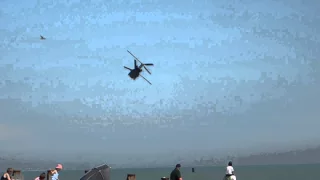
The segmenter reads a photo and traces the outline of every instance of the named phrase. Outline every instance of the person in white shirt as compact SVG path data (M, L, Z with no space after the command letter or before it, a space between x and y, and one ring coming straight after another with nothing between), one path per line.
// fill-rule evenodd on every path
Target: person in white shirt
M234 169L232 165L232 164L231 160L228 164L228 166L226 168L225 178L226 177L225 179L228 180L236 180L236 175L235 177Z

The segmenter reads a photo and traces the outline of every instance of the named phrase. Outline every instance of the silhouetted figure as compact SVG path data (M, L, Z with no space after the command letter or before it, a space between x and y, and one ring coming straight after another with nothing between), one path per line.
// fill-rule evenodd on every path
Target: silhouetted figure
M40 39L43 40L47 39L46 38L40 35Z
M181 165L179 164L177 164L175 168L171 173L170 176L170 180L182 180L181 172L180 171Z

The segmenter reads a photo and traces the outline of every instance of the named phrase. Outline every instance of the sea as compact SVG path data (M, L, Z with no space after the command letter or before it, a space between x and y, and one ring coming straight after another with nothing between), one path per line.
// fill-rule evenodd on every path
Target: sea
M234 166L236 174L238 180L313 180L318 179L316 172L319 172L320 168L320 164L310 164L306 165L272 165L250 166ZM110 169L111 180L126 180L127 174L136 174L136 180L159 180L163 177L169 177L170 173L173 168L136 168L132 169L128 168L126 169ZM195 167L195 172L192 172L192 167L182 167L181 172L184 180L222 180L225 169L225 167L219 167L216 166L212 167ZM78 180L84 175L84 171L70 170L66 170L60 172L59 179L62 180ZM30 171L28 172L23 172L25 180L32 180L42 172Z

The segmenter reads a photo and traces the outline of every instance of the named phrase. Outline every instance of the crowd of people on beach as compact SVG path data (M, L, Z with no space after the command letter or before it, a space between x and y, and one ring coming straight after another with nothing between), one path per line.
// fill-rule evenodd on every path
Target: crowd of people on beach
M230 161L227 166L224 178L224 180L236 180L235 172L233 166L232 162ZM171 172L170 176L170 180L183 180L182 177L180 170L181 166L181 164L177 164L175 167L175 169ZM59 173L63 168L64 167L60 164L58 164L55 168L54 170L51 170L47 172L50 173L51 180L59 180ZM14 172L13 168L8 168L6 172L2 175L0 180L14 180L12 177L12 176ZM34 180L45 180L46 178L46 173L44 172L37 177L36 176ZM89 171L85 171L86 174Z
M60 164L58 164L55 168L54 170L51 170L47 173L50 173L51 180L59 180L59 170L60 172L63 168L64 167ZM14 180L13 173L14 175L14 169L12 168L8 168L6 172L2 175L0 180ZM44 180L46 179L46 175L48 175L45 172L41 173L37 178L36 176L34 180Z

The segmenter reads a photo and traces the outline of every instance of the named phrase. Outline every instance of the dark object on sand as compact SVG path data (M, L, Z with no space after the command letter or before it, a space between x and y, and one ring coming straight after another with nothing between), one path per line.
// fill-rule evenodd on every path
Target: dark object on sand
M127 179L125 180L136 180L136 175L134 174L127 174Z
M109 169L111 168L107 165L102 165L97 167L96 167L87 172L80 180L110 180L110 174Z
M40 39L43 40L47 39L46 38L40 35Z
M125 66L123 67L126 69L130 70L130 73L128 74L130 78L134 80L138 77L140 76L141 77L145 80L151 85L151 82L150 82L143 76L139 74L142 72L142 68L144 68L151 76L151 72L145 67L148 66L153 66L153 64L151 63L147 63L145 64L143 63L129 51L127 49L127 52L131 54L134 58L134 69L129 68ZM141 63L138 67L137 62L138 61Z
M84 173L87 174L85 173L89 172L89 170L85 170Z
M195 172L195 168L192 168L192 172L194 173Z
M166 177L162 177L161 180L168 180L170 179Z

